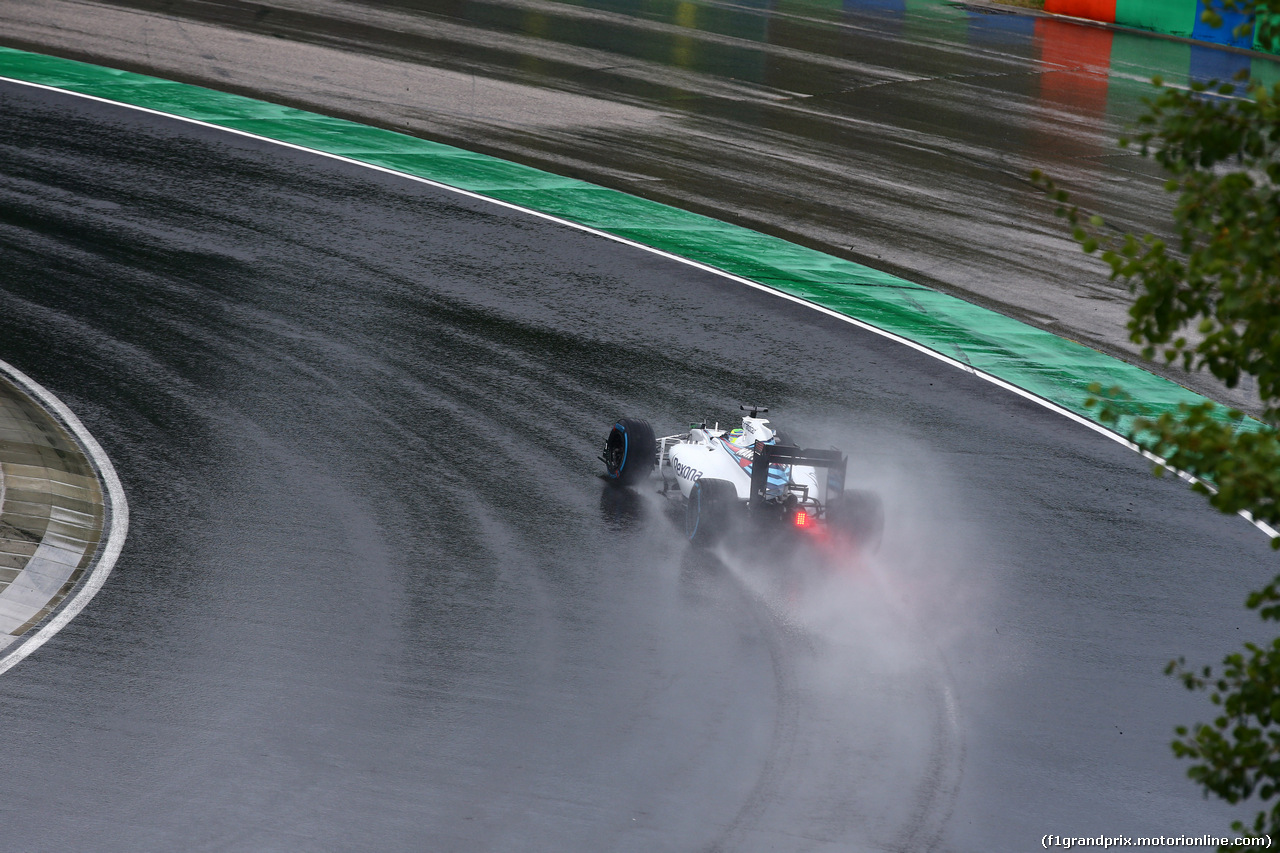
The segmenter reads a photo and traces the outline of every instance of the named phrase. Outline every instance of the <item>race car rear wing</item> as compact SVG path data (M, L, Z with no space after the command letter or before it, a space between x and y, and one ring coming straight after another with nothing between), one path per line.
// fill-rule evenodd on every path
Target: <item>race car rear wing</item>
M827 469L827 495L839 494L843 490L848 458L839 450L802 449L797 446L768 444L758 441L754 444L749 505L754 508L764 503L768 498L769 467L774 466L801 466Z

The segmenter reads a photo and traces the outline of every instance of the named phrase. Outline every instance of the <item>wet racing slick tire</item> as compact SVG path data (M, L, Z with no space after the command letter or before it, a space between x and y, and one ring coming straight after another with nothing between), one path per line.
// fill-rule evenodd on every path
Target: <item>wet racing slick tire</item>
M826 510L826 518L830 529L837 534L848 538L859 549L866 552L874 552L879 549L884 527L884 514L881 498L874 492L862 490L847 490L830 501Z
M607 438L603 455L608 479L619 486L630 486L641 481L649 475L655 465L657 445L653 430L646 420L621 418L616 421Z
M691 543L699 547L711 547L718 543L729 531L738 499L736 488L729 481L710 478L702 478L693 484L686 507L686 534Z

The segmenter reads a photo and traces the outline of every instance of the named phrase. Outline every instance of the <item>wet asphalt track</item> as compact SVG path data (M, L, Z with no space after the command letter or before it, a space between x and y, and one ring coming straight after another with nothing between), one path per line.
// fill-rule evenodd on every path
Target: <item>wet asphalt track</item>
M1115 145L1131 129L1156 74L1174 83L1249 70L1268 82L1280 78L1277 62L1135 33L1009 13L1008 7L927 0L648 0L269 0L27 0L0 5L0 43L201 85L398 130L597 183L782 237L937 288L1132 361L1140 358L1126 331L1128 295L1100 261L1083 255L1027 175L1043 168L1118 227L1139 233L1167 231L1169 199L1152 164ZM1172 372L1177 382L1251 412L1259 409L1253 388L1227 390L1209 376Z
M1159 674L1171 654L1212 661L1255 628L1239 601L1272 570L1265 539L1238 518L1220 517L1123 448L970 376L835 321L634 250L429 188L156 118L6 85L0 89L0 260L0 357L31 373L75 409L115 461L132 504L131 538L109 584L77 621L0 682L0 850L1025 850L1044 835L1224 831L1229 814L1199 797L1167 750L1172 725L1204 716L1208 706ZM850 449L853 474L886 494L890 528L877 558L828 573L698 557L682 547L654 495L618 504L600 484L595 454L612 417L633 413L674 431L696 415L727 416L741 397L767 402L796 436Z

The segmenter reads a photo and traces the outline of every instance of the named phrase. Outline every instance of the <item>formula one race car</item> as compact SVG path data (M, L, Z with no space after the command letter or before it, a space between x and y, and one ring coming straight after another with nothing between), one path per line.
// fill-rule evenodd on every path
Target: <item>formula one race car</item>
M633 486L649 478L656 467L662 478L662 494L684 501L685 533L693 544L709 548L729 534L750 531L769 533L788 531L814 538L843 540L868 551L878 547L884 524L881 501L875 493L843 488L848 458L839 450L802 449L789 442L761 416L769 410L761 406L742 405L742 427L731 431L703 423L692 424L688 433L657 438L647 421L627 418L617 420L608 436L601 459L606 467L605 479L620 487Z

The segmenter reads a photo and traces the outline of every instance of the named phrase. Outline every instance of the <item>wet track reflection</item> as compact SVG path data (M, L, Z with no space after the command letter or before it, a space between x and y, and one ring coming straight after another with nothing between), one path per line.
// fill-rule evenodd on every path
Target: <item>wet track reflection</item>
M130 541L108 586L67 630L0 681L0 849L808 850L1029 848L1047 831L1204 832L1227 821L1184 780L1166 745L1172 727L1204 710L1159 671L1170 654L1211 659L1252 628L1238 599L1269 571L1267 543L1239 519L1214 517L1176 483L1154 479L1130 452L972 377L835 321L635 250L432 189L107 106L3 86L0 150L0 356L41 380L78 412L115 461L133 508ZM656 493L609 494L595 458L612 417L635 414L671 431L704 414L726 419L742 398L769 402L776 420L805 443L834 443L852 453L850 476L885 494L889 527L876 557L827 569L689 552Z

